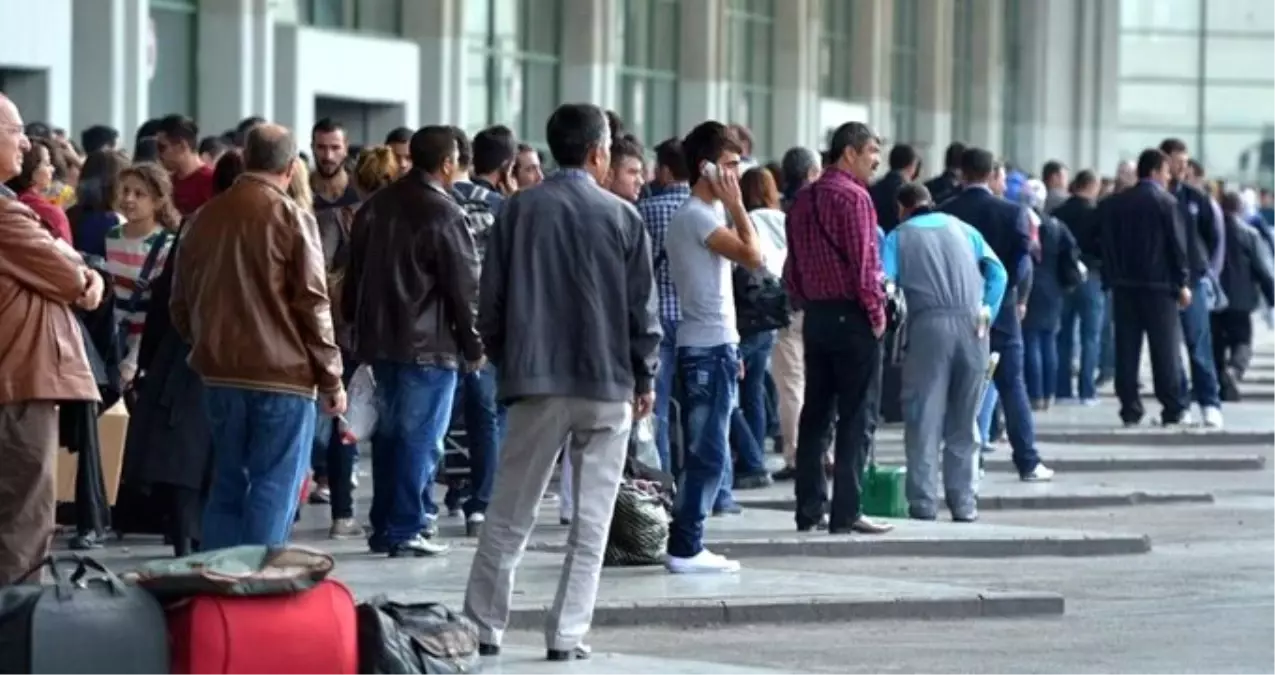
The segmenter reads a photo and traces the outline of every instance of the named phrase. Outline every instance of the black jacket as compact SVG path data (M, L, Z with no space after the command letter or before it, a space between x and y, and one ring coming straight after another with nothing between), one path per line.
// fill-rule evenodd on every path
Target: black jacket
M1080 253L1080 259L1090 271L1100 270L1102 260L1101 241L1096 219L1097 205L1094 201L1073 195L1057 207L1051 215L1066 226L1074 239Z
M1180 183L1172 188L1171 195L1176 198L1183 220L1184 244L1186 248L1188 269L1193 282L1208 273L1210 260L1220 243L1213 208L1212 200L1206 193L1188 184Z
M1258 309L1260 298L1264 298L1268 304L1275 305L1275 279L1266 259L1258 248L1266 244L1260 240L1261 235L1251 226L1233 217L1227 219L1225 258L1219 281L1228 302L1228 309L1250 313Z
M350 228L349 260L342 287L340 311L349 331L350 348L360 362L388 361L398 363L456 367L460 359L473 363L483 356L483 347L475 327L474 307L478 293L479 263L474 239L466 223L465 211L449 194L422 173L414 171L371 196L358 211Z
M899 209L897 198L899 189L907 183L906 179L898 171L891 171L873 184L869 190L877 216L878 224L887 235L899 224Z
M957 194L961 188L961 184L954 172L944 171L943 173L926 182L925 186L930 193L932 200L934 204L940 204Z
M983 186L972 186L964 189L940 205L939 210L959 218L977 229L991 247L1006 269L1008 280L1005 296L999 313L992 324L993 335L1015 340L1020 334L1021 328L1016 306L1027 299L1020 296L1020 288L1030 293L1030 284L1023 281L1031 275L1030 251L1032 244L1032 237L1025 207L996 196Z
M1142 181L1135 186L1110 196L1099 203L1096 216L1100 233L1104 266L1103 283L1105 287L1166 291L1174 294L1192 280L1181 208L1173 195L1151 181Z

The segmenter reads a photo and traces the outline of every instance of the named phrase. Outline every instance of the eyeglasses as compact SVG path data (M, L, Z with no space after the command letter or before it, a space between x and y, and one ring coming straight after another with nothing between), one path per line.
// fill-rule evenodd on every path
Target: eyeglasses
M25 135L25 127L21 125L9 124L0 124L0 130L8 134L21 135Z

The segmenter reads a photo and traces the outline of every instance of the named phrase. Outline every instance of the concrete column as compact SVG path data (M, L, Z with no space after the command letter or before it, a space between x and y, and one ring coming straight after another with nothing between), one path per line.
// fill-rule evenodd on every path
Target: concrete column
M466 52L463 37L464 0L416 0L402 3L403 36L420 44L420 121L421 125L440 124L464 124L464 69Z
M944 150L951 140L953 30L955 25L954 4L951 0L930 0L921 4L918 31L918 92L916 118L916 136L911 139L894 139L900 142L910 142L922 156L925 166L932 167L942 166Z
M967 139L954 139L985 148L1000 148L1002 141L1004 65L1004 3L1011 0L979 0L974 3L974 25L979 27L979 33L971 42L973 77L971 97L971 137ZM941 164L930 165L936 172L941 168Z
M820 0L791 0L776 12L774 38L774 95L772 99L772 138L768 140L772 156L778 157L790 147L801 145L815 148L822 141L818 128L819 84Z
M209 132L232 128L243 118L254 115L270 118L273 112L273 69L261 65L274 62L273 7L269 0L224 0L214 3L200 3L198 18L198 43L205 48L198 49L197 66L200 76L197 81L198 121Z
M149 99L148 88L149 6L147 0L77 0L72 17L72 80L74 92L71 105L71 118L74 129L79 130L95 124L105 124L120 130L122 147L131 147L136 130L148 117Z
M823 0L827 1L852 1L855 6L855 20L852 41L852 99L868 107L867 123L880 135L890 136L893 132L890 121L892 65L890 55L890 46L893 34L893 21L892 0ZM826 139L819 138L820 145Z
M1093 42L1094 48L1092 70L1096 75L1096 81L1091 84L1097 92L1093 105L1093 126L1095 130L1091 137L1092 146L1089 166L1103 174L1113 173L1119 158L1117 136L1119 110L1119 42L1120 8L1118 2L1102 2L1098 0L1090 0L1096 7L1094 22L1096 38Z
M561 72L560 98L564 101L592 102L610 110L616 103L617 55L612 53L616 40L612 40L612 32L617 24L616 13L620 11L618 0L563 0Z
M1078 73L1083 68L1089 68L1093 65L1087 54L1083 60L1077 50L1084 42L1084 30L1080 18L1083 13L1083 3L1023 0L1022 20L1024 32L1022 93L1025 99L1024 118L1019 130L1020 146L1017 161L1030 171L1038 171L1044 162L1052 159L1075 165L1080 154L1080 129L1084 123L1078 107L1084 83Z
M684 134L705 119L723 119L726 115L723 97L725 89L722 82L726 73L725 26L725 4L723 0L683 0L681 9L679 59L679 88L677 118L679 134Z

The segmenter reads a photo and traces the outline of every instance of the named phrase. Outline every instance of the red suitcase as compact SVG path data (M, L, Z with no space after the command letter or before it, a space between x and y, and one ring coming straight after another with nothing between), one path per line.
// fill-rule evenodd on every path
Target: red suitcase
M342 583L328 579L299 594L255 597L199 596L170 608L167 617L172 659L172 672L186 674L304 674L319 673L352 674L358 672L356 615L353 595Z

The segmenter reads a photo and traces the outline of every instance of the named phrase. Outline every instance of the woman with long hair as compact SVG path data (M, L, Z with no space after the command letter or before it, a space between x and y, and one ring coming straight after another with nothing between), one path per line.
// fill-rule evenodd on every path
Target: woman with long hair
M120 151L103 149L93 152L86 158L77 188L76 203L67 212L75 248L86 253L105 257L107 234L122 223L123 217L117 212L116 204L119 174L130 165L128 158Z

